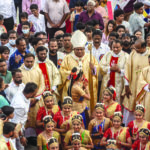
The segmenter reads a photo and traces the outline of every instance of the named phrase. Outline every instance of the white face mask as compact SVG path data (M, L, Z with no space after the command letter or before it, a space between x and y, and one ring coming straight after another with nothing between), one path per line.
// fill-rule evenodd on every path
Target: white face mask
M16 40L9 40L9 44L12 45L16 45Z
M22 29L23 34L28 34L29 33L29 29Z

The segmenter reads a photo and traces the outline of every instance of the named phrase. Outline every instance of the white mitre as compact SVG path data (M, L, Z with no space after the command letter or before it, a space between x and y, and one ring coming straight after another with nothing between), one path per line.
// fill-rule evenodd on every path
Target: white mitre
M71 41L71 42L73 46L73 48L84 47L85 47L85 45L87 42L87 38L84 33L79 30L77 30L77 32L76 30L72 36Z

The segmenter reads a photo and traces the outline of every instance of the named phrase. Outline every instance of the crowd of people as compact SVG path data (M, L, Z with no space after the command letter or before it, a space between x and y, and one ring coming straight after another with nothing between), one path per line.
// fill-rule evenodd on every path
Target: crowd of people
M29 144L40 150L97 150L150 150L150 65L150 0L126 0L118 2L115 8L113 7L114 1L100 0L6 0L1 0L0 3L0 150L24 150Z

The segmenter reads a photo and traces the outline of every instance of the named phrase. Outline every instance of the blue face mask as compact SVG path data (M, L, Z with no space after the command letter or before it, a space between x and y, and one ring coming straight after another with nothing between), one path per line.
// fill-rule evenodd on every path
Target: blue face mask
M29 33L29 29L22 29L23 34L28 34Z
M9 40L9 44L12 45L16 45L16 40Z

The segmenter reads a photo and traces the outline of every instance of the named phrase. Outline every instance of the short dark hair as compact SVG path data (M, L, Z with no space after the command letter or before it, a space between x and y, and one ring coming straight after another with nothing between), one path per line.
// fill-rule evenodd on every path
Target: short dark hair
M102 37L102 31L98 29L94 31L92 35L93 38L95 35L100 35L98 36Z
M121 28L123 28L125 30L126 29L124 25L118 25L116 28L116 32Z
M150 33L148 33L146 37L146 40L149 36L150 38Z
M84 7L84 3L82 1L78 0L75 4L75 6L79 6Z
M126 37L130 37L131 39L131 35L128 33L124 33L123 35L122 33L122 38Z
M63 38L67 37L71 37L71 34L69 33L64 33L63 36Z
M28 94L35 92L35 91L38 87L37 84L36 84L33 82L28 82L25 86L24 91L23 89L23 93Z
M36 50L37 54L41 51L47 50L45 51L48 52L47 48L43 46L39 46Z
M76 29L79 30L84 30L85 28L85 24L81 22L78 22L76 25Z
M57 40L63 38L63 34L60 34L56 36L56 38Z
M94 19L93 20L93 26L100 25L100 22L98 20Z
M28 13L27 12L23 12L20 14L20 18L24 18L28 19Z
M16 41L16 45L19 45L21 40L22 42L24 40L25 42L25 39L23 37L19 37Z
M141 32L141 33L143 32L139 29L135 31L134 32L134 36L137 32Z
M16 34L17 37L17 32L15 30L11 30L8 32L8 36L9 38L10 34Z
M8 39L8 34L6 33L2 33L1 35L1 39L9 40Z
M50 38L49 44L49 46L51 42L56 42L57 44L57 39L56 38L52 38L51 40Z
M123 14L124 14L124 11L122 9L118 9L114 11L114 19L115 21L117 16L118 17Z
M22 23L22 28L24 24L25 25L29 26L30 29L30 24L27 20L26 22Z
M37 37L42 34L42 35L46 35L46 33L41 31L42 32L39 32L35 33L34 37Z
M11 122L4 122L3 130L3 134L9 134L9 133L14 131L16 126L16 124Z
M112 42L112 46L113 44L114 43L119 43L122 47L122 41L117 39L113 41Z
M6 46L0 46L0 54L1 54L7 51L10 53L10 49Z
M141 6L142 8L144 4L142 2L138 2L134 4L134 10L137 10L141 8Z
M116 37L116 40L119 36L117 32L111 32L109 35L109 37L113 37L111 36Z
M94 25L94 24L93 20L88 21L86 22L86 26L90 26L93 27Z
M24 61L26 58L33 57L35 60L35 56L31 53L26 54L24 57Z
M34 9L38 10L38 5L37 4L33 4L30 6L30 10Z
M19 69L14 69L11 71L13 78L15 76L17 72L20 72L21 74L21 70Z
M33 46L37 45L39 41L42 41L42 38L33 38L32 41L32 46Z
M8 116L14 112L14 108L10 106L3 106L1 109L4 115L5 114L7 116Z
M3 14L2 16L0 13L0 21L4 20Z
M89 32L93 32L94 30L94 28L89 26L87 28L86 26L84 33Z

